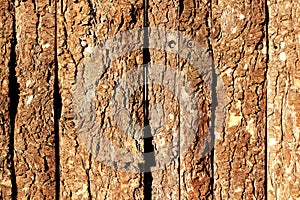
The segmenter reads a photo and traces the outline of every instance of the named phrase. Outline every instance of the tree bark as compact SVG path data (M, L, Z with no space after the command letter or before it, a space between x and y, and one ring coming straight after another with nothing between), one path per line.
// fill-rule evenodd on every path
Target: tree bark
M0 14L1 18L0 23L0 30L1 34L0 39L0 46L1 50L0 59L0 86L1 90L0 97L0 155L0 181L1 179L0 188L0 199L10 199L12 196L12 179L11 181L12 172L11 168L13 165L12 161L11 148L11 139L10 141L11 125L10 109L9 102L11 101L9 96L10 90L10 73L13 69L12 47L13 43L13 5L8 1L1 1L0 8Z
M88 199L143 199L143 178L141 174L132 172L117 170L114 167L100 161L97 155L105 152L105 156L114 156L113 152L109 149L101 144L100 145L96 135L94 139L89 132L83 133L82 137L79 136L79 130L77 129L73 111L75 102L73 95L76 88L76 84L81 81L89 81L83 79L84 73L90 73L94 69L101 67L100 59L102 55L94 56L95 62L89 63L88 58L94 54L93 50L103 44L107 39L112 37L122 31L129 29L138 28L142 23L142 1L131 2L131 1L114 2L108 1L82 1L75 3L63 0L58 5L58 59L60 90L62 102L62 113L60 123L60 168L61 174L60 179L60 197L63 199L71 199L75 198ZM126 56L118 58L113 63L103 63L110 66L103 74L95 91L98 102L94 110L97 114L97 120L91 124L101 127L109 141L118 148L128 148L133 151L140 151L139 144L125 137L123 132L118 130L116 124L111 124L110 113L108 104L110 99L115 98L115 90L116 84L121 78L123 74L136 66L142 59L141 51L129 52ZM93 144L98 145L101 150L93 153Z
M298 45L299 41L299 27L295 25L298 24L299 8L299 3L291 1L268 1L269 15L268 33L269 49L269 61L267 78L268 110L267 115L268 119L267 126L267 141L268 148L267 153L268 157L267 161L268 167L268 199L296 199L300 198L299 189L299 130L300 125L299 104L300 97L299 90L300 86L299 59L300 54Z
M273 0L268 1L198 0L161 1L151 0L147 8L144 0L109 1L105 0L60 1L8 1L2 0L0 4L0 88L0 199L295 199L299 198L299 148L300 108L298 104L300 83L298 56L298 27L299 3L291 1ZM199 49L208 60L199 63L192 59ZM155 164L143 153L154 150ZM143 68L148 70L146 88ZM142 30L142 26L149 26L149 32ZM195 111L198 117L191 118L190 114ZM147 87L149 96L143 98ZM149 42L151 49L144 45ZM148 130L152 135L145 135Z
M212 8L212 33L211 33L214 57L216 68L220 71L226 91L226 122L224 131L218 136L216 136L216 144L214 154L214 197L217 199L264 199L266 193L264 185L266 184L265 175L265 156L266 116L266 83L267 59L266 26L265 1L213 1Z
M185 41L180 37L175 39L174 44L179 50L178 55L155 49L150 49L151 64L154 71L163 71L155 76L162 76L162 84L168 82L168 74L170 69L176 70L178 74L176 78L174 90L177 95L171 94L167 87L163 88L153 86L150 95L154 102L160 103L158 99L163 99L164 115L164 126L169 127L176 127L179 142L177 147L180 155L179 162L175 161L171 162L164 170L158 170L153 172L153 198L166 199L212 199L212 177L211 156L210 152L204 152L213 139L211 134L209 134L208 129L210 118L208 117L211 98L208 94L211 84L203 82L200 71L185 59L180 51L184 51L184 47L180 46L183 42L187 43L192 41ZM191 38L201 46L203 52L210 52L209 39L210 3L203 1L172 1L164 3L154 1L150 1L149 8L149 13L150 27L163 27L173 32L177 31L181 34ZM185 110L187 105L192 104L189 102L185 102L183 95L189 84L193 90L194 90L198 108L200 119L197 123L198 131L188 124L184 124L185 117L192 122ZM158 153L166 142L160 138L168 138L170 131L164 129L156 131L154 138L156 153ZM184 142L190 140L185 151L182 146ZM167 34L165 37L170 40L166 45L170 45L171 39ZM170 115L174 116L175 120L168 120ZM189 132L196 135L194 139ZM164 95L158 95L162 90ZM176 138L175 132L172 136ZM184 43L183 45L187 46L189 45ZM206 67L212 67L212 63L211 65Z
M33 198L42 199L46 198L51 199L55 199L55 152L54 113L54 82L55 50L54 46L55 30L55 10L53 2L45 1L31 2L15 1L15 8L16 32L17 41L16 50L16 74L19 85L19 100L15 124L14 145L14 161L16 174L17 194L17 198Z

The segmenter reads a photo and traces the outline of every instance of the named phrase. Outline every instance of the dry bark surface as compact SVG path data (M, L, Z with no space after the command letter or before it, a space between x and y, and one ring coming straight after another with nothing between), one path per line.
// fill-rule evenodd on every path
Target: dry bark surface
M215 180L214 189L214 195L216 199L264 199L265 195L265 160L266 108L266 75L267 67L266 21L265 2L261 1L253 1L249 2L237 1L220 1L212 3L212 43L216 68L220 71L226 91L226 125L223 132L217 137L214 154L214 176Z
M10 112L9 108L10 98L9 92L10 92L9 84L11 71L10 65L14 64L10 62L13 49L12 50L13 34L13 5L8 1L1 1L0 10L1 19L0 22L0 46L1 50L0 57L0 85L1 89L0 96L0 181L0 199L8 199L12 194L12 183L11 179L12 175L12 159L10 143L11 123Z
M19 90L16 118L14 124L14 161L17 191L16 195L18 199L24 198L33 199L31 198L42 199L50 197L55 193L55 174L56 170L55 165L55 145L54 118L53 110L54 108L54 87L55 47L54 43L55 31L55 11L54 4L50 5L48 1L28 2L30 1L15 1L15 9L16 43L16 75L19 88L13 88Z
M299 4L292 1L267 1L199 0L169 1L149 0L145 13L145 0L110 1L106 0L11 1L1 0L0 5L0 148L0 199L204 199L300 199L299 169L300 79L298 56L299 31L298 24ZM199 68L191 52L197 47L201 47L202 55L212 59L202 64L207 67ZM148 70L148 97L143 97L145 89L144 70L146 65ZM150 150L154 152L150 156L154 163L144 163ZM143 26L151 27L147 35L139 29ZM144 124L151 134L144 138ZM151 48L144 49L142 43L149 41ZM210 126L217 126L213 135ZM195 112L197 117L191 118L189 114ZM214 95L221 95L216 103ZM224 121L216 115L224 115Z
M269 41L269 61L267 77L267 92L268 96L267 101L268 106L267 115L267 143L268 149L267 153L268 159L267 168L268 178L268 197L271 199L300 199L299 187L300 183L299 176L299 137L300 117L299 113L300 109L299 104L300 97L299 90L300 86L299 65L299 56L300 54L298 45L299 41L299 27L295 26L299 21L299 3L291 1L286 2L278 1L268 1L269 13L268 39Z

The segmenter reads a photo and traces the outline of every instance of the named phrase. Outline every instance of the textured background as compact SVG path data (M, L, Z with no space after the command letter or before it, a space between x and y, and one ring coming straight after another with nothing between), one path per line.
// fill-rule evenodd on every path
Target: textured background
M214 149L203 157L200 156L204 139L210 141L215 138L206 138L204 134L208 127L211 100L201 76L192 70L191 64L169 53L160 50L150 49L146 59L142 50L129 52L114 61L100 79L96 94L97 101L96 108L99 124L104 130L104 134L117 146L133 152L144 152L143 139L134 140L116 128L107 114L108 101L123 94L114 94L114 85L121 79L122 75L149 60L152 66L162 64L166 66L155 74L165 80L168 67L178 69L194 87L199 101L199 112L201 116L196 137L185 156L173 161L163 169L151 172L151 180L142 173L118 171L94 158L78 135L75 125L72 103L77 74L84 66L92 47L99 45L109 38L123 31L143 27L144 14L143 0L57 0L21 0L0 0L0 192L0 199L186 199L300 199L300 71L298 42L300 42L299 25L300 6L297 1L287 0L272 0L268 1L256 0L185 0L173 1L149 0L148 14L150 27L161 27L180 32L195 39L213 58L215 67L219 72L226 92L225 101L225 122L223 130L217 138ZM179 128L180 107L170 91L149 81L149 105L159 104L164 114L164 127L154 132L153 143L155 153L159 153L164 144L171 141L170 130ZM128 105L134 123L142 125L144 121L142 90L137 90ZM150 185L153 190L146 189Z

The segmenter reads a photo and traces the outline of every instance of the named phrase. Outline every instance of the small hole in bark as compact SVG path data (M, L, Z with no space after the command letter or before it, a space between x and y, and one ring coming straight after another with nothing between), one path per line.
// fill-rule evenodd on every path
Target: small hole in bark
M176 44L177 43L173 40L172 39L169 43L169 47L172 48L174 48Z
M189 47L191 48L194 47L194 43L191 39L190 42L189 40L187 44L188 46Z
M278 49L278 46L276 45L275 44L274 49Z

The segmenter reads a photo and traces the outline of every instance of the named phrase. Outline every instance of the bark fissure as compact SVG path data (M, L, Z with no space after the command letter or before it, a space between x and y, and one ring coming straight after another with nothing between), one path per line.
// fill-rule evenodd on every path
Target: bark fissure
M57 32L57 1L55 1L55 24L54 28L55 33L54 40L55 56L54 60L55 64L54 75L54 124L55 144L55 170L56 194L55 193L56 199L60 199L60 149L59 144L60 146L59 139L59 124L61 113L62 106L62 102L59 85L58 74L58 69L59 71L58 64L58 59Z
M268 103L267 98L268 100L268 95L266 91L265 93L266 102L265 113L265 118L266 116L265 123L265 144L264 142L265 148L265 178L264 176L265 182L265 199L268 200L268 159L268 141L267 143L268 135L268 119L267 121L268 113ZM265 26L266 50L266 66L265 77L267 77L268 72L269 54L269 34L268 30L269 26L269 10L267 2L267 0L265 0ZM264 88L265 87L267 87L267 82L266 80Z
M16 71L17 62L16 47L17 43L16 28L16 22L14 4L14 0L11 4L11 8L13 13L12 20L13 22L12 27L12 31L11 50L9 66L9 93L10 101L9 105L10 127L10 147L9 149L11 169L12 193L12 200L17 199L17 187L15 170L14 163L14 145L15 125L15 121L17 113L18 106L19 100L19 84L17 80Z
M215 58L214 57L214 53L212 43L212 17L212 10L213 12L212 6L213 2L214 1L210 0L209 9L209 16L205 19L208 19L211 21L206 20L207 26L208 28L209 26L208 33L208 46L211 53L212 61L212 77L211 96L212 100L211 111L211 122L210 131L213 132L213 129L215 125L215 113L218 102L216 101L217 97L216 87L217 85L217 76L215 72L215 66L214 62ZM214 200L214 156L215 158L214 152L214 148L212 148L211 153L210 160L211 158L211 185L210 183L211 189L211 196L212 200ZM212 135L213 147L215 146L215 137L214 133L210 135Z
M148 15L148 0L143 0L144 6L144 37L143 60L143 65L144 69L143 78L144 86L143 91L144 121L144 153L154 152L154 147L152 143L153 139L153 137L151 133L151 130L149 120L149 108L148 85L148 65L150 64L151 60L149 49L149 39L148 26L149 22ZM144 199L147 200L151 200L152 198L152 192L153 178L152 173L150 167L155 163L155 159L154 157L146 159L146 157L145 156L144 165Z

